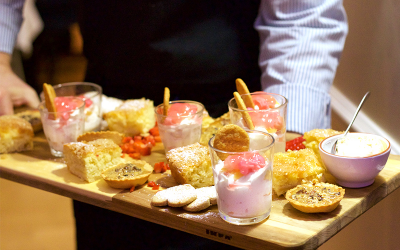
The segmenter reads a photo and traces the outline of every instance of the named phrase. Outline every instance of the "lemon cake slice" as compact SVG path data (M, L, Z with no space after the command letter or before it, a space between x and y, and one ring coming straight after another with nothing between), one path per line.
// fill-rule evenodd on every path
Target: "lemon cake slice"
M177 183L182 184L190 184L196 188L210 186L214 185L213 174L211 163L211 159L209 153L208 147L200 145L199 143L189 145L173 149L168 152L166 156L172 175Z
M288 190L293 188L305 182L310 182L315 179L321 182L325 181L324 172L325 174L325 169L320 163L317 158L315 154L312 150L307 148L296 151L290 151L283 153L277 153L274 155L273 168L273 189L275 193L279 196L283 194Z
M69 171L75 175L88 182L93 182L101 178L101 174L103 170L123 162L121 157L122 151L120 147L111 140L107 139L99 139L88 142L75 142L64 144L64 157Z
M13 115L5 115L0 117L0 154L5 153L19 152L33 149L33 142L34 132L32 127L30 123L24 119Z
M109 130L119 132L125 134L125 136L133 136L148 133L150 129L155 126L155 121L154 106L153 101L143 98L141 99L134 99L125 101L123 104L114 110L104 114L103 117L106 122L107 122Z
M341 134L345 132L338 131L331 129L314 129L312 130L304 133L305 144L306 148L309 148L313 150L322 166L324 166L323 162L319 153L319 143L326 138L331 136Z

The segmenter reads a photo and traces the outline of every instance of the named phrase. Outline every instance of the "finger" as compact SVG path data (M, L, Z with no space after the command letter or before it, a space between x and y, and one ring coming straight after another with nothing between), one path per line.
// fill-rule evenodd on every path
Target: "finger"
M0 90L0 115L10 115L14 114L12 101L10 95L7 90L1 89Z

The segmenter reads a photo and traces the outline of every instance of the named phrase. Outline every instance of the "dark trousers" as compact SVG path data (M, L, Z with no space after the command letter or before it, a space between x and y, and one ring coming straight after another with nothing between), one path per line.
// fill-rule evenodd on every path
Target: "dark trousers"
M160 249L239 249L234 247L204 238L177 230L112 211L91 205L73 200L76 223L77 250L96 249L108 249L112 250L143 249L147 250Z

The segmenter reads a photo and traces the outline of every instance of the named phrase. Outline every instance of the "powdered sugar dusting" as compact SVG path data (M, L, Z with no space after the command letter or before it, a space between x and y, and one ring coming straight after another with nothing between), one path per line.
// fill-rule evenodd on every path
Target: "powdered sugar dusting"
M143 99L139 99L129 100L125 101L121 106L116 109L120 110L138 110L142 109L147 105L148 105L149 100L142 98Z
M208 211L204 213L187 213L179 214L178 216L183 218L196 220L205 222L209 222L214 223L215 219L219 219L220 217L218 211Z

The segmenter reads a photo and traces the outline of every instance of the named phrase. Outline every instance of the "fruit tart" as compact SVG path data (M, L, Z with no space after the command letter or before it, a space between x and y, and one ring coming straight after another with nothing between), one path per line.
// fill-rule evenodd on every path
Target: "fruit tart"
M326 183L320 183L315 180L312 182L299 185L294 188L287 191L285 196L292 206L297 209L305 213L327 213L333 211L337 207L344 196L345 190L341 187L332 184Z
M126 189L144 184L148 179L153 170L150 164L144 161L131 159L130 161L124 162L109 168L103 171L101 175L108 185L114 188L122 189Z

